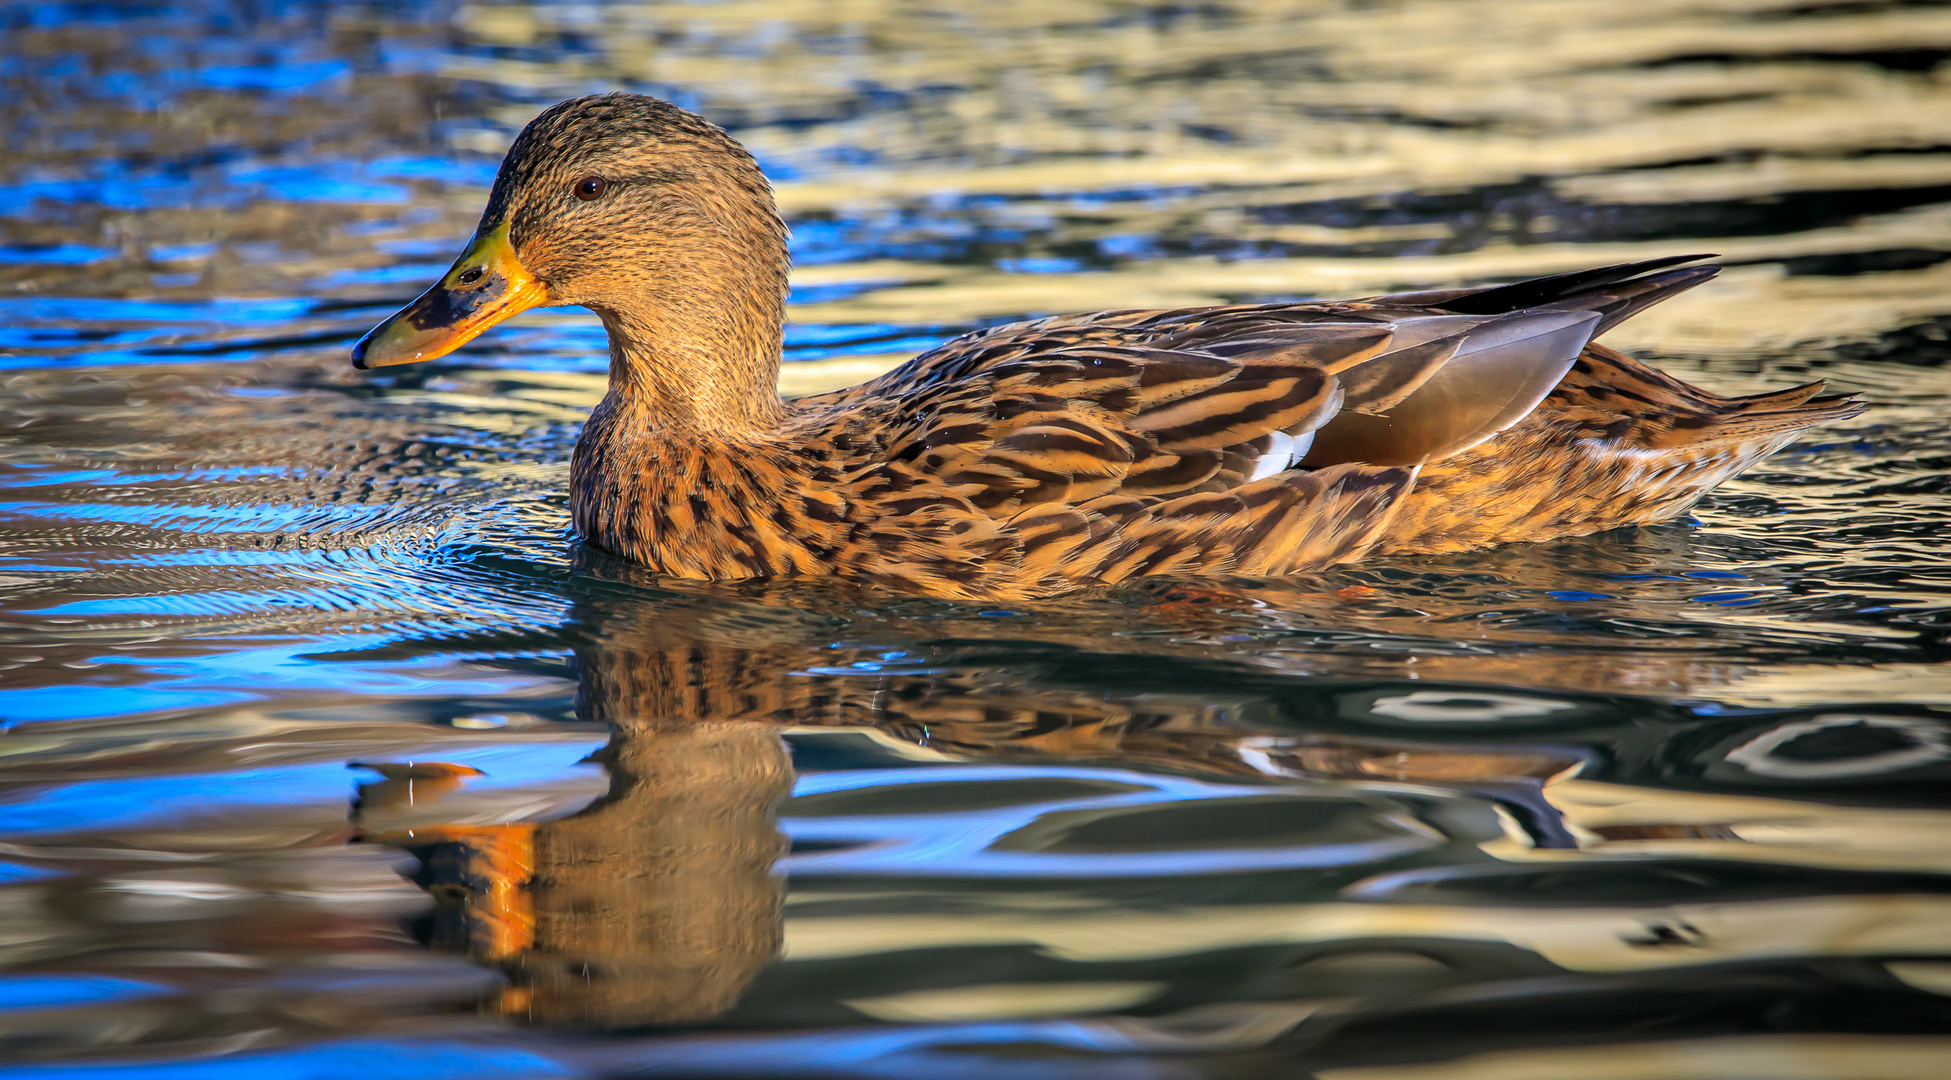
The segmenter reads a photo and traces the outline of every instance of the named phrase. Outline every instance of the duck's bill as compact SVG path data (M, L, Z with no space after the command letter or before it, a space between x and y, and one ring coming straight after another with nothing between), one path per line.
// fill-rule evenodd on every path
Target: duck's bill
M522 311L548 303L548 289L531 275L511 250L505 224L490 232L478 235L445 276L417 299L373 329L355 345L350 356L355 367L365 369L430 360L450 353L489 328Z

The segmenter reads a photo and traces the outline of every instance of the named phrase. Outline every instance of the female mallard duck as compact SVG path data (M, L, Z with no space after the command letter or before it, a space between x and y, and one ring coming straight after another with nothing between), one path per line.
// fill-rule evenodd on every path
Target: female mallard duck
M1590 341L1612 325L1715 274L1688 255L1491 287L1421 292L1356 300L1097 313L1010 324L960 337L856 388L784 403L777 392L787 285L787 234L761 170L736 140L697 116L657 99L616 93L561 102L527 125L506 156L475 237L441 282L367 335L351 354L360 368L438 358L515 313L540 305L583 305L600 315L611 342L609 390L581 434L572 459L572 520L588 542L668 575L699 579L828 574L948 596L1043 596L1144 575L1282 575L1379 554L1455 551L1510 541L1540 540L1668 519L1810 426L1860 411L1849 396L1818 396L1821 382L1753 397L1722 398Z

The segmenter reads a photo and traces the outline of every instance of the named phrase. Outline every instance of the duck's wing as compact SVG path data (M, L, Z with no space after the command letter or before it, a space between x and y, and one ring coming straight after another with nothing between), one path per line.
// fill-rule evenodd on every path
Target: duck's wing
M1343 463L1405 467L1440 459L1487 439L1528 415L1564 378L1591 337L1628 315L1711 277L1716 267L1673 269L1665 258L1481 290L1380 296L1357 301L1100 313L1013 324L958 338L862 386L805 402L867 465L888 461L962 488L991 516L1006 517L1033 504L1076 504L1109 494L1162 498L1236 488L1299 465L1312 470Z
M1171 337L1196 327L1142 324L1151 313L1131 313L1129 320L1056 320L959 341L852 391L803 404L820 420L804 444L826 461L841 461L832 516L868 522L848 535L857 576L949 592L966 573L994 591L999 570L1031 595L1147 574L1278 573L1331 563L1367 549L1414 478L1412 468L1351 464L1309 471L1294 468L1315 432L1346 408L1349 397L1336 372L1386 350L1397 331L1388 321L1286 311L1273 322L1286 334L1226 356L1226 345L1247 341L1236 336L1180 347ZM937 555L916 538L948 532ZM1208 321L1233 322L1232 312L1219 312Z
M1361 301L1104 313L1016 324L962 337L858 388L804 402L809 439L848 459L847 498L897 506L950 494L1022 538L1024 561L1057 574L1087 573L1095 581L1166 571L1276 573L1329 563L1366 550L1421 465L1472 447L1523 419L1558 385L1597 329L1713 275L1713 268L1670 270L1666 260L1486 290L1376 297Z

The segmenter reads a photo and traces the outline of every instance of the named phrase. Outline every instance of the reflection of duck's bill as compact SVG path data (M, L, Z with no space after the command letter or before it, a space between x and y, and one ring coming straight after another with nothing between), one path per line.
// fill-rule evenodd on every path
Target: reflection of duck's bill
M429 360L452 352L492 326L530 308L550 303L548 290L517 258L508 239L508 226L504 224L477 236L441 280L411 303L373 329L354 346L351 355L354 366L363 369Z
M491 962L512 958L532 947L535 937L535 906L528 890L534 874L534 825L529 823L480 826L443 825L396 831L371 837L375 842L411 851L423 864L417 882L436 900L431 945L464 951Z

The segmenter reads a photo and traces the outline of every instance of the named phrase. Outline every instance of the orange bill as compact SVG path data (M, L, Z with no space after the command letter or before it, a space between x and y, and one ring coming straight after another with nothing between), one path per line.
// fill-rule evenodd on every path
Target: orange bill
M430 360L452 352L492 326L520 312L549 302L547 287L533 277L515 255L509 242L506 223L489 232L478 235L439 283L371 331L352 348L353 366L364 369Z

